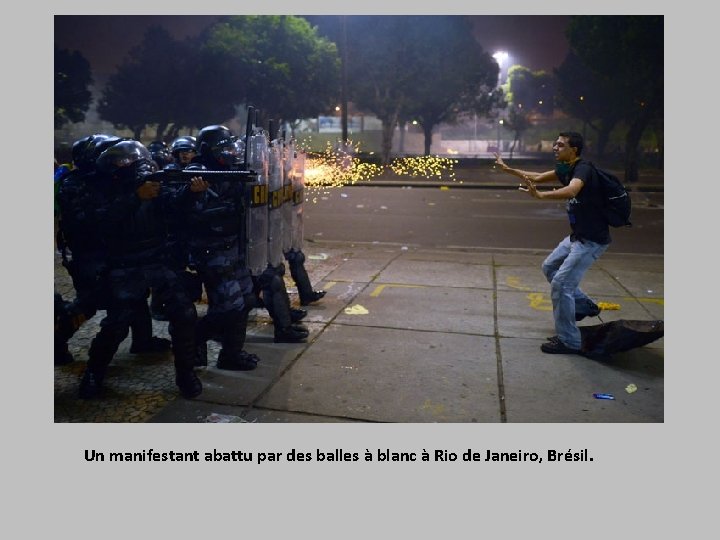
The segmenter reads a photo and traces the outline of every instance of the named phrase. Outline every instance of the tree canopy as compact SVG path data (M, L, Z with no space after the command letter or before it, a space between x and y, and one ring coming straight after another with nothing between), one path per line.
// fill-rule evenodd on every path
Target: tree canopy
M89 63L81 53L59 48L55 45L54 52L54 126L56 130L68 123L74 123L83 121L92 101L92 97L89 88L93 81Z
M424 154L429 155L432 142L432 134L434 127L442 123L455 123L462 113L471 112L483 115L496 105L498 94L494 92L500 68L492 56L483 50L473 35L471 23L465 18L457 16L434 16L430 17L419 17L411 29L417 40L417 57L419 68L408 90L406 99L400 113L402 117L417 120L423 129L425 138Z
M306 20L290 16L239 16L224 18L195 39L177 40L161 27L151 27L146 32L141 43L130 52L128 60L121 65L105 87L98 110L102 118L111 122L117 127L131 129L137 139L145 127L157 125L157 139L171 140L182 128L196 128L224 121L235 116L237 107L251 103L267 117L290 121L324 112L337 95L338 59L335 45L317 35Z
M382 156L385 163L389 162L394 130L399 121L415 119L422 125L425 133L425 154L429 153L433 127L442 122L453 122L460 113L475 110L485 113L492 105L492 100L488 98L497 80L498 66L482 49L474 39L471 27L463 16L354 16L347 19L347 68L350 96L359 108L373 112L383 123Z
M232 85L240 101L258 108L262 117L290 122L324 112L336 101L339 91L339 59L336 45L323 37L303 18L291 16L238 16L228 17L211 28L203 45L204 57L221 68L228 84Z
M601 88L607 92L605 98L618 112L628 127L625 144L626 165L625 180L629 182L637 180L639 143L645 129L662 118L664 101L664 39L663 16L576 16L571 18L567 33L571 49L583 65L603 82Z

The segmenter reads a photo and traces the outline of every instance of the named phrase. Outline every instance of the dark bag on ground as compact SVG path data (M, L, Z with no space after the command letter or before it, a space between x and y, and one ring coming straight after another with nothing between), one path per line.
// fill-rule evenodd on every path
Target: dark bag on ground
M621 320L596 325L579 327L582 338L582 352L589 357L605 358L614 353L622 352L648 344L664 336L664 320L643 321L639 320Z
M588 162L594 170L599 181L603 200L602 209L607 221L610 226L615 227L631 226L630 218L631 212L631 199L627 190L620 180L613 174L605 170L599 168L590 162Z

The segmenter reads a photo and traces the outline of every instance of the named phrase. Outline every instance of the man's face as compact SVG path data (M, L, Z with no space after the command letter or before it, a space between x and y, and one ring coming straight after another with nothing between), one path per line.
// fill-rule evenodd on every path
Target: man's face
M178 157L181 164L185 165L189 164L192 160L196 153L193 149L188 151L179 151L178 153Z
M576 153L575 149L570 147L567 137L559 136L553 145L553 150L555 157L556 161L573 161L576 157Z

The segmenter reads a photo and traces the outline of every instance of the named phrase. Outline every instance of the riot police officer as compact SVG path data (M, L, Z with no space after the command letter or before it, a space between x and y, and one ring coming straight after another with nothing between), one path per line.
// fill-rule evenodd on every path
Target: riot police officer
M187 135L178 137L171 143L169 150L173 161L165 166L162 170L182 170L189 166L196 155L196 137ZM176 219L169 224L170 243L173 251L178 259L180 267L185 269L190 263L185 244L183 229L184 217L176 213ZM184 270L183 277L194 300L199 300L202 295L202 285L196 273ZM151 310L152 318L159 321L166 321L167 317L164 311L164 307L160 302L156 294L151 299Z
M287 146L284 158L284 169L287 179L285 183L289 190L289 195L287 199L288 210L285 216L284 226L288 229L283 235L283 254L288 263L291 275L297 287L301 305L305 306L322 299L327 292L323 290L314 290L304 265L306 258L302 250L304 235L304 217L303 213L304 199L305 153L297 151L295 143L292 139Z
M283 254L285 235L290 233L285 221L285 216L289 215L288 198L289 192L284 184L284 180L281 142L277 139L267 144L267 168L268 184L267 221L268 225L267 244L267 264L263 271L255 279L262 292L262 302L273 320L274 330L274 342L279 343L295 343L305 341L309 334L308 328L298 322L308 314L306 310L292 308L284 281L285 267L283 263Z
M164 141L156 140L148 144L147 148L150 153L152 159L156 164L158 169L162 169L173 162L168 145Z
M58 316L61 323L55 337L56 353L68 361L67 342L84 321L94 316L98 309L104 309L107 298L106 263L106 244L101 232L101 210L110 196L108 181L96 172L95 161L103 151L122 140L118 137L105 134L95 134L76 141L72 150L74 168L60 180L58 191L59 220L57 241L63 257L63 263L71 277L76 295L73 301L65 304ZM152 322L147 303L137 304L135 314L131 322L132 334L131 353L160 352L170 349L170 341L152 335Z
M208 339L220 340L222 347L217 359L216 368L230 370L253 370L257 365L259 357L243 350L246 334L249 311L254 307L253 282L242 255L245 247L242 243L245 214L244 201L245 194L242 182L233 180L212 181L212 185L202 177L202 170L198 170L198 178L193 178L189 198L186 191L187 219L186 240L192 262L201 278L206 290L208 301L208 312L198 323L197 337L199 350L203 350ZM227 171L238 170L241 162L238 140L227 127L220 125L209 125L200 130L197 137L198 154L193 160L192 168L200 166L213 171Z
M161 297L167 311L175 366L175 381L182 396L189 399L198 396L202 391L202 384L193 369L196 361L195 330L197 315L194 304L187 295L176 267L167 251L167 229L164 215L166 202L160 196L160 185L156 182L147 182L142 179L152 170L150 153L140 142L124 139L101 153L97 161L98 171L111 186L112 196L103 208L102 229L107 248L108 276L110 291L106 316L100 324L101 328L90 346L87 365L80 384L79 397L85 399L96 397L100 393L107 368L119 346L126 336L138 304L146 303L148 288Z
M193 136L182 136L175 139L171 144L169 149L173 160L173 162L165 166L164 169L184 169L191 163L193 158L197 155L197 151L196 138Z

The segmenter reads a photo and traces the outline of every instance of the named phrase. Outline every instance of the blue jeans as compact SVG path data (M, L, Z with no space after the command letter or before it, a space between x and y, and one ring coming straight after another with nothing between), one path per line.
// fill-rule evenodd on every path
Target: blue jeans
M600 244L586 240L584 242L572 241L568 235L558 245L542 264L542 270L551 286L551 295L556 333L563 344L572 349L581 349L581 335L575 320L576 304L592 304L592 300L578 287L585 273L593 263L597 259L607 250L609 244Z

